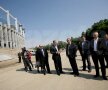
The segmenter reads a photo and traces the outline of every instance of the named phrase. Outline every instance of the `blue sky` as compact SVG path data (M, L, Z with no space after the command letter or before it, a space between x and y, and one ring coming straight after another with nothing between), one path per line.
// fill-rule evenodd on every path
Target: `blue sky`
M26 46L29 47L33 47L40 44L44 44L51 43L54 39L58 40L62 40L65 41L67 37L77 37L81 35L81 32L85 31L88 28L95 22L97 22L102 19L108 19L108 0L0 0L0 6L4 7L4 8L9 10L12 14L13 15L18 18L18 19L24 26L26 30Z

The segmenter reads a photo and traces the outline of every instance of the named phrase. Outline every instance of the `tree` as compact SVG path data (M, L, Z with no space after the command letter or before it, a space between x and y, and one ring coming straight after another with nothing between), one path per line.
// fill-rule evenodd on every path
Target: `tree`
M72 42L77 45L78 45L79 41L79 37L75 38L71 37Z
M91 40L92 39L92 35L94 31L100 32L99 33L99 37L103 38L106 32L107 34L108 32L108 19L103 19L105 20L100 20L99 22L95 23L90 27L92 28L88 28L86 31L86 35L87 39Z
M58 41L58 45L61 46L59 47L63 49L66 48L66 42L62 41Z

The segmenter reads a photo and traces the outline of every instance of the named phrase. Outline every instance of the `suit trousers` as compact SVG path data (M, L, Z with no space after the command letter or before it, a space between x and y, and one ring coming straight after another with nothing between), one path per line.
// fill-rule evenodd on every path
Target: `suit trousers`
M48 59L45 60L45 65L48 73L50 73L50 69Z
M71 57L70 55L68 56L70 64L73 70L73 72L75 75L79 75L78 67L76 61L75 57Z
M107 68L108 66L108 55L104 55L104 56L106 63Z
M103 55L98 55L97 52L93 51L95 52L92 52L92 57L95 67L96 74L97 76L100 75L99 72L99 66L98 61L100 63L102 75L104 78L106 75L106 70L105 66L104 57Z
M54 62L55 68L57 72L62 72L62 69L61 58L58 54L57 56L55 56Z
M86 54L82 54L83 67L83 70L86 70L86 61L87 59L88 69L89 70L91 70L91 64L90 59L90 55Z

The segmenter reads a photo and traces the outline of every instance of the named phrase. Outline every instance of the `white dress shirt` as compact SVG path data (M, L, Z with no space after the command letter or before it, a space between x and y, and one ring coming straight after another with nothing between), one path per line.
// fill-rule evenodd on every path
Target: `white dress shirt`
M84 42L83 40L82 45L82 49L84 49L85 40Z
M94 51L97 51L97 46L98 38L96 39L94 39Z
M43 56L45 56L44 51L45 50L41 49Z
M58 53L58 47L56 45L55 47Z

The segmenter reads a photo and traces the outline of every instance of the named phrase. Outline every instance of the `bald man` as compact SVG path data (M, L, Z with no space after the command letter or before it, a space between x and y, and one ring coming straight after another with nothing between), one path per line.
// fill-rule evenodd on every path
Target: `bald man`
M100 76L99 70L99 66L98 61L100 64L101 68L102 76L104 80L107 80L106 75L106 70L104 60L103 52L103 48L102 39L99 38L98 36L99 36L98 32L94 32L93 35L93 40L91 40L91 44L90 48L92 57L95 67L96 75L94 76L95 78Z

